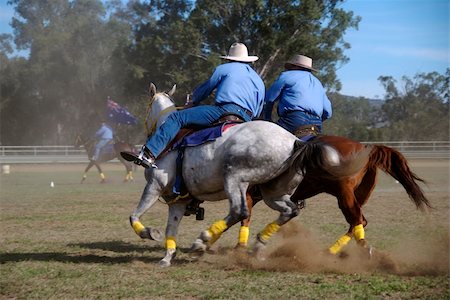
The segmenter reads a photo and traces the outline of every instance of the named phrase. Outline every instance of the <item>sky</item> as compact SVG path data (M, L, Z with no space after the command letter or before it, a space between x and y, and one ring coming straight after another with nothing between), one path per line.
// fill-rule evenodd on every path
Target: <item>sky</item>
M401 88L401 77L406 76L410 78L419 73L426 73L436 71L444 75L446 69L450 67L450 52L449 47L450 23L449 19L450 11L450 0L347 0L341 5L346 11L350 10L362 18L358 30L351 29L346 32L344 38L352 47L344 53L351 60L337 70L337 75L342 84L341 94L358 97L362 96L373 99L382 99L385 92L378 80L378 76L391 76L396 79ZM6 5L7 0L0 0L0 33L13 33L9 24L14 14L12 7Z

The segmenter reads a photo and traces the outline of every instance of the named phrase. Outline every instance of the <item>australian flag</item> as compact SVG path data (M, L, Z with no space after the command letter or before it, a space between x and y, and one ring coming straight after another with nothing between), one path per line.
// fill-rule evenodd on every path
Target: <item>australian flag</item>
M135 117L124 108L115 102L109 99L107 101L107 114L109 122L117 124L136 125L138 122L137 118Z

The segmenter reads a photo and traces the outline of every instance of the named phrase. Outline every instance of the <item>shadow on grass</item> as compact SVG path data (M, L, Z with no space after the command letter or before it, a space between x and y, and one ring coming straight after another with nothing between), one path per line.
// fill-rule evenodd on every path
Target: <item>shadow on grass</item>
M51 261L67 263L89 263L112 264L125 264L137 261L147 263L157 263L164 255L165 251L162 247L158 246L149 247L136 245L119 241L112 241L108 242L100 242L86 243L68 244L69 247L79 247L89 249L108 251L119 253L127 253L136 252L146 254L144 253L157 252L159 257L153 257L130 254L118 256L114 255L85 254L64 252L18 253L6 253L0 254L0 264L11 262L32 261ZM176 264L183 264L190 263L190 260L181 258L176 258ZM178 249L184 252L189 249Z
M155 251L163 253L166 250L160 246L154 246L138 245L125 242L121 241L109 241L107 242L102 242L82 243L68 244L68 246L73 247L78 247L90 249L95 249L114 252L119 253L127 253L131 252L146 253ZM181 247L176 248L181 252L185 253L189 251L189 248Z
M119 253L129 253L131 252L146 253L154 251L160 251L164 248L158 245L153 246L143 245L138 245L126 242L120 241L108 241L106 242L102 241L97 242L85 243L71 243L66 246L73 247L77 247L89 249L94 249L114 252Z

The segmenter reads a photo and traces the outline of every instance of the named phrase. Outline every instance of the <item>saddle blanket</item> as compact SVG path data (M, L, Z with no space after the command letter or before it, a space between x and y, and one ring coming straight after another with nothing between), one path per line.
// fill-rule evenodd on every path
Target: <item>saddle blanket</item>
M197 146L210 141L213 141L221 136L223 132L225 132L228 128L241 123L224 123L215 126L202 129L194 132L186 136L180 140L174 143L170 150L188 147L192 147Z

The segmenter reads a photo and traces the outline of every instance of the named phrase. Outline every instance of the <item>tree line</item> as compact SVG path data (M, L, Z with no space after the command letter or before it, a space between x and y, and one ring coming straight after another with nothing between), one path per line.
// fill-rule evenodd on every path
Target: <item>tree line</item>
M129 1L125 4L119 0L104 1L96 0L11 0L7 2L15 9L15 15L11 21L14 34L0 34L0 144L5 145L66 145L72 143L75 135L81 131L92 132L105 110L108 95L143 121L148 97L146 90L151 81L161 89L168 89L174 84L178 84L176 104L181 105L194 87L208 78L215 66L221 63L219 56L225 54L232 43L238 41L246 44L250 52L261 57L253 66L268 86L283 69L284 62L295 53L301 53L314 58L314 67L319 70L317 75L327 89L334 108L334 116L324 124L325 133L346 136L359 140L449 140L449 70L444 74L435 73L419 74L412 78L404 78L402 86L389 76L380 76L379 80L386 90L384 101L374 102L369 99L349 97L338 93L342 86L335 70L350 60L344 53L350 46L343 38L348 29L357 29L361 18L342 8L340 0L227 0L223 1L203 0L169 0ZM143 127L117 128L121 138L140 144L145 139ZM19 50L29 53L27 57L13 56L13 45Z

